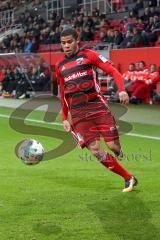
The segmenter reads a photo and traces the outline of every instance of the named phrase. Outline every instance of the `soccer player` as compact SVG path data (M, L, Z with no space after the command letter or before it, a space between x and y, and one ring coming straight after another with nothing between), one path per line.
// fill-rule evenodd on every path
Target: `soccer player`
M62 119L64 128L67 132L71 132L77 140L81 147L87 147L91 152L99 161L100 163L113 172L120 175L125 180L125 186L122 192L127 192L132 191L137 182L136 178L132 174L127 171L118 163L117 159L123 159L123 152L122 152L116 123L112 115L103 95L101 94L98 82L98 76L96 70L97 67L113 77L119 90L119 96L120 102L124 104L128 103L129 99L128 95L125 90L121 74L117 70L110 61L97 52L88 49L82 50L79 49L79 41L77 33L74 29L69 28L62 31L61 36L61 45L64 52L64 58L60 62L56 64L56 73L60 87L62 110ZM107 146L114 154L114 156L105 151L100 142L100 136L102 136ZM70 121L69 119L68 112L70 115Z

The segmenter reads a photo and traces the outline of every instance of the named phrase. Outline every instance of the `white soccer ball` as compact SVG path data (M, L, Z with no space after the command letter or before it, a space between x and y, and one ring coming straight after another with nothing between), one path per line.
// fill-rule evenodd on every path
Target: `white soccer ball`
M29 140L24 140L20 145L18 149L17 155L22 161L24 163L27 165L34 165L39 163L43 158L45 151L44 153L44 149L42 145L42 144L35 140L31 139Z

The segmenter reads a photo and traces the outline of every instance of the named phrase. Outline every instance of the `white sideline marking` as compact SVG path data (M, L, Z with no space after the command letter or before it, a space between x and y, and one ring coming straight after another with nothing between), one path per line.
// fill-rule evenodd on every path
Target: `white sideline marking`
M147 135L132 133L127 133L124 135L135 137L150 139L156 140L160 140L160 137L151 136ZM62 123L54 122L47 122L40 120L33 119L29 118L26 118L25 121L33 122L38 123L40 123L48 125L54 125L63 126L63 124ZM9 119L10 117L9 115L1 114L0 113L0 118L5 118ZM15 119L19 119L23 120L23 118L17 117L11 117Z
M57 125L62 126L63 124L62 123L54 122L47 122L40 120L33 119L29 118L25 118L25 121L33 122L38 123L40 123L48 125ZM9 119L11 117L9 115L1 114L0 115L1 118L5 118ZM13 117L11 118L16 119L23 120L23 118L19 117Z
M127 133L124 135L136 137L149 139L160 140L160 137L158 137L146 135L133 133Z

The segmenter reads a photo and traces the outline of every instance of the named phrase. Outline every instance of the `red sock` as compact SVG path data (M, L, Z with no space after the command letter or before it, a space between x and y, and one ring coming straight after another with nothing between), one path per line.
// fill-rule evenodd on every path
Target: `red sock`
M115 173L121 176L126 180L130 179L132 175L123 168L117 161L115 157L108 153L106 153L105 158L103 161L101 161L102 164L110 170Z

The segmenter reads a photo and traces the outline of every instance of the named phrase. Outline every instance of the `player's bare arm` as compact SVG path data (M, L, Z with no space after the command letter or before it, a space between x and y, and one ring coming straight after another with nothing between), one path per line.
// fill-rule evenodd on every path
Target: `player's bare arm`
M125 104L127 104L129 101L129 97L126 91L125 90L124 82L121 74L114 66L112 62L97 52L95 52L91 50L92 51L88 51L88 56L94 65L111 76L112 76L115 81L118 88L119 94L120 103Z

